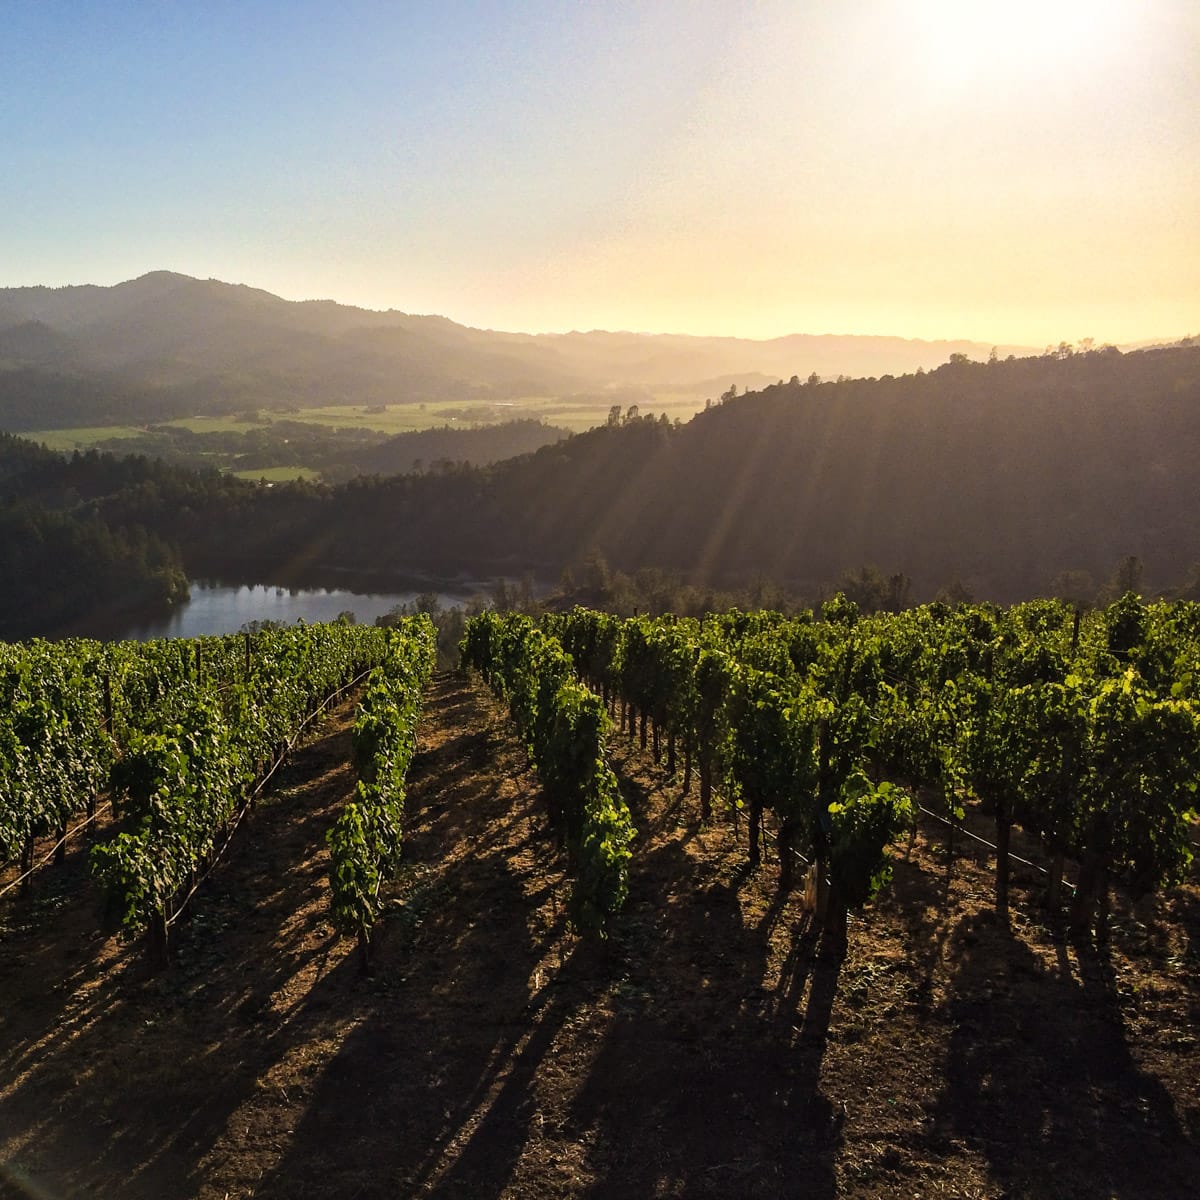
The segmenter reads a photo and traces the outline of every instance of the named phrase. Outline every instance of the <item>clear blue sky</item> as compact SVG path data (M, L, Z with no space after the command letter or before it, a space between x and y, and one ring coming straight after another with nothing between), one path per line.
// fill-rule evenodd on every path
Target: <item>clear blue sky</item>
M855 0L838 3L337 3L65 3L4 0L0 16L0 284L116 282L159 267L259 286L280 294L444 314L470 324L510 329L627 328L767 336L791 332L869 332L1043 344L1088 336L1112 342L1200 332L1200 6L1193 0Z

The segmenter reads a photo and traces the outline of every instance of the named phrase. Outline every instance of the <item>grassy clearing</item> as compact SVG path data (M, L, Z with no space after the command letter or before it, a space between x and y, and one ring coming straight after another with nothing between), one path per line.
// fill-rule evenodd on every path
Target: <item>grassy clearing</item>
M198 416L174 420L161 423L170 427L186 429L197 434L214 433L244 432L264 428L271 423L269 418L254 421L241 419L235 416L223 415L221 416Z
M135 437L142 435L145 431L137 427L122 425L100 427L83 427L25 432L19 432L18 436L45 445L52 450L60 452L68 452L88 449L105 440Z
M537 419L578 432L605 423L611 406L608 402L575 403L552 397L530 396L502 402L398 404L389 405L381 412L377 406L339 405L318 407L290 413L264 413L264 418L305 422L335 428L372 430L390 435L450 425L467 427L523 419ZM667 392L640 406L642 412L667 413L669 417L686 421L703 408L704 401L696 398ZM228 418L198 418L188 423L189 427L200 429L204 420L229 422ZM220 426L224 428L247 428L251 426L236 423ZM215 429L218 425L203 426Z
M299 466L281 466L274 467L234 471L230 473L239 478L255 481L264 480L268 482L286 482L298 479L314 480L319 478L319 472L310 468Z
M547 423L567 427L576 433L603 424L607 421L611 405L606 404L592 405L568 405L558 401L548 401L540 414ZM641 415L666 413L671 420L687 421L704 408L704 400L676 394L659 394L638 406ZM628 405L622 405L623 412L628 409Z
M275 419L302 422L334 428L371 430L387 434L396 434L448 424L446 418L435 415L435 411L443 406L423 405L390 405L380 412L378 406L344 405L332 405L293 412L264 414Z

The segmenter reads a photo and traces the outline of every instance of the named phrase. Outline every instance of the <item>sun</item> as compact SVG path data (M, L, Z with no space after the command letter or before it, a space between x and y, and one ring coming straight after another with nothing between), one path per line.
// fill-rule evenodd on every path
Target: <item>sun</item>
M983 82L1016 85L1061 74L1098 68L1108 56L1119 50L1122 33L1130 27L1133 14L1132 0L919 0L917 7L917 55L926 78L935 86L962 87Z

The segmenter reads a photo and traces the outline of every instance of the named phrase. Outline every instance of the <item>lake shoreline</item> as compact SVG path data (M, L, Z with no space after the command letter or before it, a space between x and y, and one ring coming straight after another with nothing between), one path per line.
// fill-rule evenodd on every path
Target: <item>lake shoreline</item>
M286 624L327 622L349 612L357 623L367 624L403 605L411 605L427 597L435 598L439 608L451 608L487 598L500 579L442 578L409 575L407 587L384 589L377 586L360 590L346 580L343 586L306 586L276 583L232 583L208 579L189 580L190 598L173 606L110 606L80 617L49 633L36 635L56 640L72 637L85 637L104 641L145 640L162 637L190 637L235 633L256 623L272 621ZM539 595L550 591L549 583L534 583L534 590Z

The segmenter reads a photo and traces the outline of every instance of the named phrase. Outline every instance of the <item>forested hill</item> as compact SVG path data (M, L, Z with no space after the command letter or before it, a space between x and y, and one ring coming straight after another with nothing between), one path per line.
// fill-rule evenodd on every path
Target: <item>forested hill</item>
M1082 568L1103 579L1122 555L1138 554L1164 583L1200 557L1200 347L1119 355L1116 351L988 364L952 363L924 376L770 388L704 413L615 499L607 518L630 554L683 565L804 580L829 580L865 562L905 572L926 592L957 578L973 581L984 595L1007 600L1045 588L1063 569Z
M80 617L168 606L187 596L187 580L178 551L136 523L113 528L93 505L83 502L74 481L81 476L77 466L28 442L0 433L0 619L0 639L52 633Z
M1136 554L1146 563L1148 582L1174 583L1200 555L1200 346L1122 354L1112 351L981 364L954 362L925 375L834 383L794 382L721 403L680 428L642 419L591 432L492 470L436 480L400 481L345 493L338 506L356 514L336 535L346 554L368 562L376 545L369 526L372 511L393 524L389 553L398 561L424 558L433 547L449 559L529 560L547 568L578 560L593 546L621 567L658 566L725 580L763 575L801 585L825 584L866 562L910 574L922 594L959 578L983 595L1005 600L1043 590L1063 570L1082 569L1103 580L1123 555Z
M1060 573L1077 569L1104 581L1127 554L1143 560L1147 589L1178 586L1200 557L1200 345L1123 354L1113 350L977 364L957 360L925 375L828 383L795 381L717 403L685 425L628 413L610 424L515 459L481 468L445 465L421 475L358 479L334 488L309 484L263 487L224 477L91 453L68 460L40 456L10 465L6 494L155 538L179 549L188 575L262 581L332 583L420 571L553 575L599 550L614 568L670 568L694 579L730 585L765 577L803 590L829 586L865 563L911 576L918 598L960 579L980 598L1003 600L1045 592Z
M387 475L426 471L440 471L455 463L487 464L524 455L569 436L570 430L533 419L517 419L492 425L469 428L445 426L399 433L378 444L362 448L340 460L335 458L323 470L323 478L332 481L344 481L363 474ZM297 421L291 428L304 428Z
M491 467L349 483L333 490L299 486L256 491L210 481L199 496L172 478L108 500L104 508L116 524L144 524L181 545L192 572L442 569L555 572L597 550L622 569L653 565L725 582L764 576L801 586L826 585L867 562L912 576L919 595L961 578L981 596L1001 600L1043 591L1064 570L1081 569L1105 579L1125 554L1142 557L1150 585L1173 585L1200 556L1200 346L1126 353L1105 351L978 364L954 361L929 374L833 383L795 381L719 403L681 427L645 416L621 421Z

